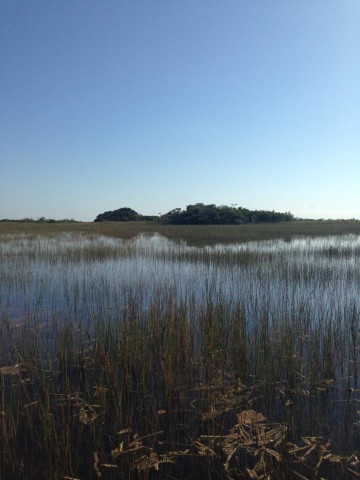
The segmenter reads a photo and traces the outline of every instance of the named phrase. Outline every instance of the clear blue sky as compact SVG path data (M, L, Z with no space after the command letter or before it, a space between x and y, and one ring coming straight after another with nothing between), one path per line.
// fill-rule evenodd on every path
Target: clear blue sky
M47 217L92 220L101 212L127 206L145 214L157 214L193 203L237 204L252 209L289 210L297 216L335 218L360 217L360 6L359 0L68 0L0 0L0 218Z

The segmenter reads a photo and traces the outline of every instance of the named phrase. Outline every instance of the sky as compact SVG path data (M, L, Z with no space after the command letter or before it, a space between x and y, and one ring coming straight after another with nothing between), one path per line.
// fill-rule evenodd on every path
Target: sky
M142 214L155 215L198 202L291 212L297 217L316 218L360 218L360 0L101 0L0 0L0 218L71 218L91 222L99 213L128 206Z

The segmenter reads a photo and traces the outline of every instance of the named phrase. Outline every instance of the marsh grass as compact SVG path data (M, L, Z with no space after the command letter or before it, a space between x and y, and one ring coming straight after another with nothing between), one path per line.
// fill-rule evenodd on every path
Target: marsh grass
M141 236L129 241L70 232L43 236L16 233L1 236L0 291L0 415L0 478L39 479L199 478L310 479L358 478L360 474L358 454L360 389L359 384L359 267L360 241L357 235L199 247L157 236Z
M89 235L103 235L111 237L129 239L141 234L150 234L157 233L173 240L186 240L189 244L201 246L210 244L215 245L221 243L232 243L262 240L269 240L277 238L290 239L296 236L320 236L354 234L360 234L360 220L314 221L300 220L289 222L266 224L220 225L164 225L153 222L96 222L60 223L28 223L0 222L0 234L23 233L30 235L44 235L64 233L83 233Z

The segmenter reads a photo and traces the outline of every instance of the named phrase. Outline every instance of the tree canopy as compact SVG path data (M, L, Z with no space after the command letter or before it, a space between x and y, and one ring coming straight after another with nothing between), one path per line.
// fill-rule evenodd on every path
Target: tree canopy
M220 206L213 204L206 205L202 203L195 203L197 204L187 206L185 210L178 208L172 210L161 217L161 222L169 224L195 224L199 225L214 224L234 224L257 223L263 223L287 221L291 221L295 218L290 212L282 213L273 211L259 210L250 210L242 207L228 206L224 205Z
M282 213L273 211L261 210L250 210L242 207L228 206L224 205L218 206L211 204L196 203L192 205L188 205L184 211L180 208L176 208L159 217L141 215L130 208L126 207L111 211L104 212L96 217L95 222L110 221L150 221L157 220L161 223L166 224L177 224L181 225L188 224L198 225L219 224L236 224L280 222L293 220L294 216L289 212Z
M113 211L108 211L98 215L94 221L96 222L111 221L119 221L123 222L132 221L140 221L153 220L155 217L141 215L132 209L128 207L124 207Z

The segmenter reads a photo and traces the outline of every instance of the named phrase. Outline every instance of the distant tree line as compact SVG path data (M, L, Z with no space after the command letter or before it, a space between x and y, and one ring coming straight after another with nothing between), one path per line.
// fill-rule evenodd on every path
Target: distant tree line
M74 219L62 219L58 220L52 219L48 219L44 217L39 217L38 219L28 218L19 219L15 220L13 219L0 219L0 222L25 223L77 223L78 221Z
M219 206L212 204L206 205L202 203L195 203L197 204L187 206L185 210L178 208L172 210L161 216L144 216L127 207L112 211L108 211L101 214L96 217L95 222L110 221L157 221L164 224L191 225L226 224L266 223L285 222L294 220L294 216L289 212L282 213L273 211L261 210L251 210L241 207L223 205Z

